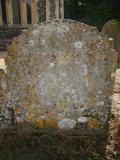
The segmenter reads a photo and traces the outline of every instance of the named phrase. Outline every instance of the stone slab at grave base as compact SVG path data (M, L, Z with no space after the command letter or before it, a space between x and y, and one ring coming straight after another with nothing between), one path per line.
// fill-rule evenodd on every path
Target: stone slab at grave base
M80 22L69 20L54 20L52 21L47 21L31 28L13 40L8 49L9 56L6 58L6 62L8 74L7 80L8 82L8 91L6 99L3 109L4 117L5 122L11 123L11 121L15 123L28 122L29 124L33 124L42 128L45 127L57 127L61 129L86 128L88 129L97 128L101 129L108 125L107 124L111 108L111 97L113 93L113 88L115 73L115 68L117 59L117 55L113 48L113 42L105 34L98 32L96 28L87 25Z

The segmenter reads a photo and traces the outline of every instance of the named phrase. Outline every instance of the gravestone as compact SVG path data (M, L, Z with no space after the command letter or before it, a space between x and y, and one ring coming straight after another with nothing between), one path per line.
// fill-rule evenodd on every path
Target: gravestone
M116 20L111 20L106 23L105 24L103 27L102 32L108 35L109 37L114 39L114 48L118 54L118 63L120 63L120 22Z
M113 86L115 73L116 59L116 53L113 49L113 45L111 40L105 34L98 32L96 28L82 23L70 20L56 20L52 21L48 21L35 26L27 31L25 31L18 37L13 40L8 49L9 56L7 58L6 62L7 66L9 91L5 103L5 111L14 111L14 118L10 117L17 122L27 121L40 127L51 126L67 129L84 126L83 124L88 128L99 128L104 127L107 123L108 118L111 105L110 103L113 90Z

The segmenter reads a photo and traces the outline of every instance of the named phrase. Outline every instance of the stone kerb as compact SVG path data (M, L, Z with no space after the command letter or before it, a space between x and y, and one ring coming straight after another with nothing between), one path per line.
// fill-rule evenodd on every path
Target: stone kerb
M61 129L67 129L79 127L96 128L101 128L106 126L111 106L111 98L113 91L113 87L115 72L116 60L117 58L116 53L113 49L113 45L111 40L105 34L98 32L96 28L87 25L80 22L69 20L55 20L53 21L48 21L35 26L21 34L19 37L14 39L9 47L9 55L6 61L8 73L8 80L9 90L5 104L5 110L8 113L9 108L12 108L14 112L14 120L19 123L25 121L32 123L40 127L44 127L48 126L57 127ZM11 118L7 115L6 120Z

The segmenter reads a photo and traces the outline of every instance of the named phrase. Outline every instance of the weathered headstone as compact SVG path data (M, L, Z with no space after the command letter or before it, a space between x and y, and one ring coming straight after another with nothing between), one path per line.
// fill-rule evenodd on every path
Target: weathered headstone
M105 24L103 27L102 32L108 35L109 37L114 39L114 48L116 51L117 53L118 51L118 63L120 63L120 22L116 20L111 20L106 23Z
M87 25L82 23L70 20L56 20L44 22L30 29L22 34L17 38L15 38L9 48L9 55L6 61L8 73L8 80L9 90L5 106L9 110L14 109L14 117L17 122L26 121L33 123L41 127L50 126L58 127L67 129L86 124L88 128L99 128L106 125L111 105L110 102L110 98L113 92L113 85L115 73L116 57L116 53L113 49L112 41L107 36L102 33L98 32L96 28Z

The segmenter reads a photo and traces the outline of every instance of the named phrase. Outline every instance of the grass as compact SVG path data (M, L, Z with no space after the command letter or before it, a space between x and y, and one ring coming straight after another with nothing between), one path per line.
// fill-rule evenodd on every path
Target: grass
M104 148L105 147L100 147L101 138L92 137L82 136L67 135L62 131L55 129L50 128L48 129L41 129L35 128L31 130L29 130L26 126L22 131L18 130L8 131L3 134L0 135L0 160L104 160L104 156L103 152L106 150L100 148Z

